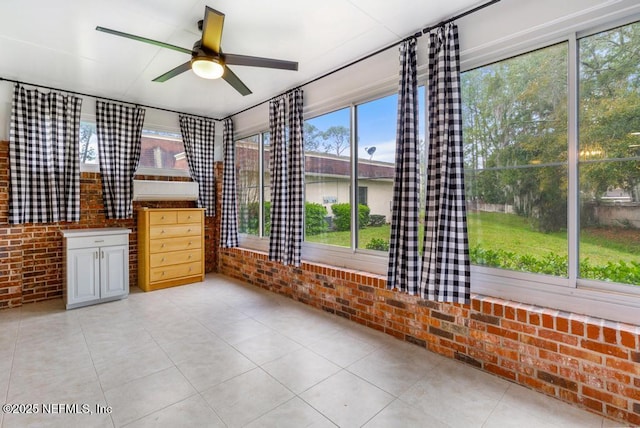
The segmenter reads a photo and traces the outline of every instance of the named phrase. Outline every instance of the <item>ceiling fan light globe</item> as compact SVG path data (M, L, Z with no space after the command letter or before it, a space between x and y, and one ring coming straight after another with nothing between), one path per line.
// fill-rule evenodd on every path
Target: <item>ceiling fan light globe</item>
M198 76L205 79L216 79L222 77L224 73L224 67L219 61L214 58L206 57L197 57L192 59L191 63L191 67L194 73Z

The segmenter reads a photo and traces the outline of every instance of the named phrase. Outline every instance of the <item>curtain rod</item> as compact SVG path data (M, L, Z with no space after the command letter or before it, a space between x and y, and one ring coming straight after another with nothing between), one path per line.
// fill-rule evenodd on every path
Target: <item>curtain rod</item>
M61 89L43 85L25 82L17 81L17 80L0 77L0 81L5 81L20 84L56 91L64 92L76 95L84 96L102 100L110 101L124 104L128 104L158 110L179 114L202 118L212 120L220 120L205 116L182 112L174 110L141 104L132 102L119 100L111 98L93 95L69 90Z
M501 1L502 0L492 0L488 2L454 16L445 20L441 21L437 24L423 28L423 29L401 40L377 50L365 56L355 60L327 73L323 74L289 90L284 93L260 102L223 118L222 121L226 120L244 112L251 110L276 98L283 95L287 92L296 90L332 75L347 68L357 64L392 48L407 40L418 38L434 29L438 28L446 24L476 12Z

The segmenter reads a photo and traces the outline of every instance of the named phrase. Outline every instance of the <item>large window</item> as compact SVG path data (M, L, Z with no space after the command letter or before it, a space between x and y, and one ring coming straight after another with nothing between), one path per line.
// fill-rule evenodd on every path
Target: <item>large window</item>
M236 177L239 233L260 237L269 236L270 232L270 174L269 170L270 152L270 134L266 132L247 137L236 141Z
M358 212L359 227L357 237L357 247L372 250L387 251L389 246L392 198L395 169L397 114L397 94L356 105L357 128L357 148L356 152L357 160Z
M563 43L463 73L462 77L463 99L463 133L465 148L465 170L470 250L472 263L500 268L567 277L568 272L567 207L567 104L568 45Z
M568 284L574 287L584 280L640 285L640 117L640 24L636 23L576 39L577 52L570 52L569 43L555 45L463 73L462 80L467 204L472 262L477 265L568 278ZM568 70L570 57L577 58L578 76L571 76ZM578 100L571 100L567 84L574 81ZM576 117L577 122L575 138L568 138Z
M583 278L640 285L640 22L579 39L580 66L579 107L579 166L580 194L579 275Z
M393 94L307 119L304 124L305 176L305 242L352 250L360 249L379 251L378 256L385 255L389 247L389 242L395 158L397 115L397 95ZM270 218L269 133L263 133L236 141L236 166L238 170L238 196L240 233L261 237L269 236ZM419 113L419 139L420 151L424 154L424 117ZM424 85L418 89L419 110L424 113ZM263 153L263 163L260 167L260 153ZM355 136L357 143L354 147L351 143ZM351 203L357 199L356 207ZM259 224L261 217L263 226Z
M351 248L351 126L350 109L346 108L304 121L305 171L305 241Z
M156 175L165 175L169 176L176 175L188 175L188 165L181 135L179 133L147 129L143 129L141 137L141 154L137 174ZM97 169L99 162L98 140L96 130L96 123L87 121L81 121L79 133L80 137L80 146L79 150L80 162L83 170Z
M640 262L640 46L640 24L627 21L585 32L586 21L577 22L563 37L558 31L550 35L537 30L527 52L519 42L510 55L509 39L495 43L491 51L464 52L461 80L466 199L473 292L544 306L553 301L552 307L579 313L586 310L605 319L635 319L640 305ZM387 96L364 98L363 92L356 95L358 102L336 105L337 101L327 100L328 112L305 121L306 208L303 259L382 274L386 274L395 156L397 101L395 84L389 84ZM419 130L421 179L420 206L425 207L424 178L426 174L424 87L419 87ZM264 241L244 239L248 246L265 251ZM269 177L265 171L260 171L263 189L268 189ZM268 164L268 144L261 149Z
M188 165L181 134L177 133L156 131L155 130L143 129L141 139L141 150L140 159L137 174L147 174L168 175L172 173L181 172L188 173Z
M235 142L237 192L238 214L238 232L258 236L260 235L260 198L261 191L260 174L260 135L255 135Z

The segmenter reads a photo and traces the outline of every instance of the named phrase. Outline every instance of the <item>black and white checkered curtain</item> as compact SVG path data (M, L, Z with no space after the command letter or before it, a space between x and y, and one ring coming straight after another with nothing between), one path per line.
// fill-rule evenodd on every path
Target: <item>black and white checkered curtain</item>
M403 42L400 47L400 71L395 170L392 207L391 230L387 284L388 289L397 289L410 294L419 294L420 271L418 243L419 213L419 155L418 132L417 75L416 40L410 39Z
M287 248L285 263L300 266L302 242L304 238L304 184L305 164L303 134L303 92L300 88L288 93L289 103L289 136L288 181L289 189L288 198L289 202L287 223L288 231L286 242Z
M102 179L103 200L106 219L124 219L133 217L133 208L132 204L133 192L133 178L139 162L141 147L141 136L145 113L144 109L105 102L97 99L96 106L96 127L98 139L99 157L99 162Z
M220 246L224 248L238 247L238 226L236 196L236 176L235 153L234 134L233 123L231 119L224 120L223 143L223 167L222 200L221 231L220 229L221 239Z
M429 35L427 92L429 139L427 161L425 229L421 285L423 297L427 299L447 302L470 303L470 268L466 216L464 183L460 83L459 46L457 26L451 23L432 31Z
M214 120L192 117L193 116L179 115L180 127L191 177L199 186L199 193L197 204L198 208L205 208L205 215L211 217L215 215L215 191L214 154L215 124Z
M80 220L80 176L79 153L79 128L82 99L76 97L63 95L53 92L46 94L33 90L28 90L16 83L14 90L10 129L10 189L9 224L42 223Z
M301 251L304 229L304 160L303 137L303 90L297 89L275 99L270 102L270 124L272 152L271 167L271 227L269 251L269 259L288 265L300 266L301 258ZM285 120L286 116L285 109L287 98L289 103L289 115L288 128ZM287 143L287 132L290 139Z
M286 225L288 213L288 158L285 129L286 125L286 99L284 95L269 101L269 115L271 142L271 158L270 163L271 185L271 226L269 246L269 260L278 261L284 263L287 257L287 229Z

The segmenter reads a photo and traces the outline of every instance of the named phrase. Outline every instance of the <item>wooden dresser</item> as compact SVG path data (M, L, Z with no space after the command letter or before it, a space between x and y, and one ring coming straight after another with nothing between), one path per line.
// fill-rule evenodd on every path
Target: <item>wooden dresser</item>
M196 208L151 209L143 208L138 211L138 285L142 290L148 291L196 282L203 281L205 272L204 241L204 209Z

